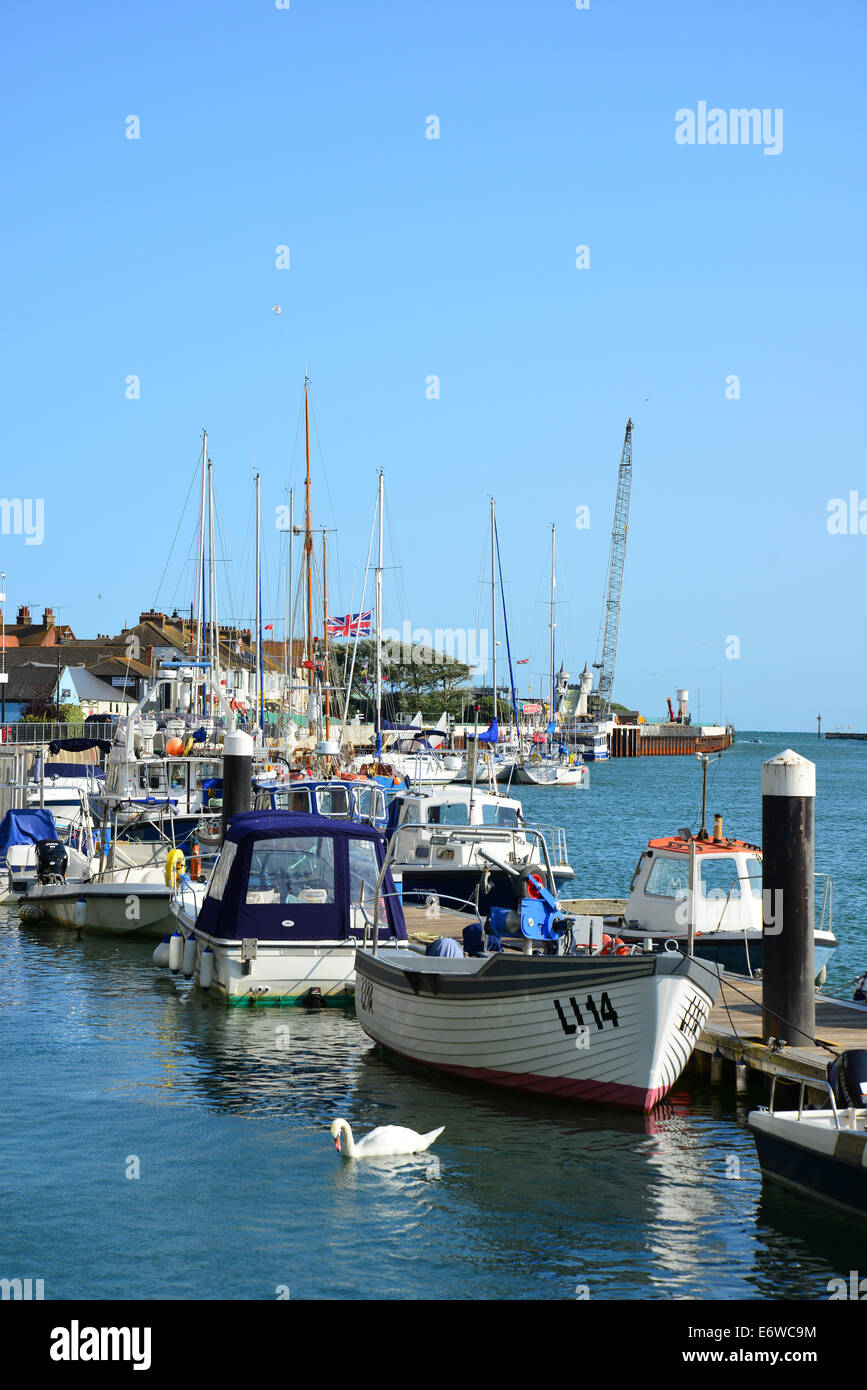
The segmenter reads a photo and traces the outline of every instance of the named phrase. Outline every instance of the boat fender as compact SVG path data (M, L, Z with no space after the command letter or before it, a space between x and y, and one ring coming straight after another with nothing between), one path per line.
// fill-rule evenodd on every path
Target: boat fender
M85 927L87 920L87 903L83 896L79 896L75 904L73 916L74 925L78 928Z
M198 842L194 842L192 848L190 866L190 875L192 879L196 880L201 877L201 863L200 848Z
M853 981L854 985L853 1001L867 1003L867 972L866 972Z
M206 992L211 986L214 976L214 955L210 948L206 946L202 953L199 965L199 984L201 989Z
M183 748L183 756L188 756L194 747L195 745L195 741L191 735L187 740Z
M194 975L197 956L197 942L195 936L190 936L186 938L184 946L182 962L182 972L185 978L190 979Z
M155 949L152 956L153 964L158 967L168 967L169 963L169 937L165 936Z
M169 944L169 968L172 974L177 974L181 967L183 958L184 939L178 929L171 936Z
M181 849L173 848L168 852L165 868L165 880L167 887L176 888L180 876L185 870L185 857Z

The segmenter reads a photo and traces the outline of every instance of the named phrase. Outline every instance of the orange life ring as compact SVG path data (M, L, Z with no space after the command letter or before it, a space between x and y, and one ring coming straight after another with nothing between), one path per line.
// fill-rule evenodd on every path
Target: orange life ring
M600 955L609 955L614 954L620 956L628 955L629 951L622 939L618 937L613 938L606 934L603 934Z

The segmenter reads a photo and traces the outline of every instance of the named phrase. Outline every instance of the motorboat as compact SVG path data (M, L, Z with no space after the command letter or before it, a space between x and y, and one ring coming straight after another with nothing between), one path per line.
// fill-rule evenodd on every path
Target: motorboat
M423 792L403 791L392 796L386 833L392 843L391 860L394 877L400 884L404 901L427 904L438 902L450 909L486 912L493 905L513 905L512 870L541 873L558 890L575 875L568 859L565 831L562 827L527 825L519 799L460 785Z
M636 865L622 916L608 921L608 927L628 944L671 943L682 948L689 933L690 883L690 857L694 859L692 909L695 940L694 953L703 959L716 961L733 973L753 975L762 970L764 926L770 925L775 904L765 901L762 884L762 851L758 845L722 836L722 816L716 816L714 834L682 832L650 840ZM814 935L815 975L819 979L838 944L833 932L833 885L828 875L818 875L823 888L817 898L820 908Z
M381 897L376 934L384 953L407 940L404 918L390 872L382 873L387 849L381 832L372 825L290 811L251 811L234 815L207 887L182 875L171 907L178 926L173 958L186 960L201 989L210 990L233 1004L270 1003L346 1004L354 997L356 949L373 920L376 884Z
M831 1063L827 1080L780 1073L773 1078L768 1106L749 1113L747 1122L754 1136L763 1177L806 1197L832 1206L847 1214L867 1218L867 1049L856 1049L845 1052ZM800 1088L797 1109L776 1109L777 1085L786 1081ZM805 1092L823 1092L823 1104L818 1109L807 1103Z

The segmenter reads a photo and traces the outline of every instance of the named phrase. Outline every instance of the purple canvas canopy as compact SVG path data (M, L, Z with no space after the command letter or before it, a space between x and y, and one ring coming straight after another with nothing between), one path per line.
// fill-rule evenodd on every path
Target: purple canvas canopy
M353 928L351 917L350 850L353 841L372 845L378 875L386 852L382 834L374 827L312 815L282 811L255 811L234 815L197 921L197 928L218 940L311 940L338 941L361 938L364 929ZM315 902L279 901L248 901L248 888L255 857L260 865L267 859L268 841L329 841L334 875L333 901ZM406 927L390 869L384 877L381 892L386 911L380 910L379 940L406 940ZM372 917L374 881L364 899L368 912ZM219 870L232 855L227 875Z

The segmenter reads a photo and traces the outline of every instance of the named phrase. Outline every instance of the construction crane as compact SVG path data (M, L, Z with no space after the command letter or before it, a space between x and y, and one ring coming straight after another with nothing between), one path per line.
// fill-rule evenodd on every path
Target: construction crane
M598 720L608 718L612 699L624 571L632 472L632 438L633 424L630 418L627 423L619 468L614 518L612 530L607 583L600 623L601 644L597 649L598 660L592 663L597 674L590 700L591 711Z

